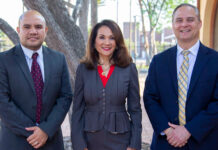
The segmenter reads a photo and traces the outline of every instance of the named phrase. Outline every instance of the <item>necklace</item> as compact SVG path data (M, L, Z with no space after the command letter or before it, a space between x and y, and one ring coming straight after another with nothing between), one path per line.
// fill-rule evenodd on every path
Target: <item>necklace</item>
M101 74L106 77L110 68L110 65L109 65L104 68L102 64L102 68L103 72Z

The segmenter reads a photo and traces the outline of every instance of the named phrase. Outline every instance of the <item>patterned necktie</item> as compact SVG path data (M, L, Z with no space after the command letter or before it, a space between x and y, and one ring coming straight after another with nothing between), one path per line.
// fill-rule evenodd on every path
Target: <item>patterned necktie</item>
M188 75L189 61L188 54L191 52L187 50L183 50L182 52L183 58L183 62L180 68L179 74L178 77L178 90L179 96L178 94L179 106L179 121L180 125L185 125L186 123L186 118L185 111L187 95L188 81Z
M39 64L37 62L38 53L34 53L32 56L33 62L32 60L31 74L34 82L34 86L37 98L37 102L36 115L36 123L40 123L40 118L42 106L42 97L43 87L44 85L42 75Z

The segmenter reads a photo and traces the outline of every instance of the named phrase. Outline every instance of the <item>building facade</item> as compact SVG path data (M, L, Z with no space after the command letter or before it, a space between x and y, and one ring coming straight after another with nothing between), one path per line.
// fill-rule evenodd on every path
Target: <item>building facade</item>
M202 26L202 28L200 34L200 39L203 43L209 47L210 47L218 51L218 0L198 0L197 3L198 7L200 11L201 20L203 21Z

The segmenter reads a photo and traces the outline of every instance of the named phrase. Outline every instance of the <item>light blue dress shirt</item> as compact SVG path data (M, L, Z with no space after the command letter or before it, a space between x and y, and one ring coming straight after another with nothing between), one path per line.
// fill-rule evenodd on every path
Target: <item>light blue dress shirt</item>
M188 88L189 90L190 80L191 82L191 77L193 70L196 59L199 49L200 45L200 41L199 40L189 49L188 49L190 52L189 56L188 54L189 60L188 76ZM181 65L182 65L183 61L183 55L180 53L184 50L177 44L177 79L179 74L179 73Z

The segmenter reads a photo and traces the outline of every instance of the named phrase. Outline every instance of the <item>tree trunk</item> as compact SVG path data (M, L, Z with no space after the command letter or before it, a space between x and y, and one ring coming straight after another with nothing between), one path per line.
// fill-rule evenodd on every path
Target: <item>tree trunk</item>
M79 19L79 26L83 35L85 42L86 44L88 40L88 18L89 4L89 0L83 0L82 5L80 10Z
M81 5L82 5L84 0L77 0L76 3L76 5L74 9L73 8L72 17L74 22L76 23L77 21L78 16L81 9Z
M19 38L16 31L10 26L7 22L0 18L0 30L2 30L8 37L13 43L15 45L19 43Z
M44 16L47 23L47 25L49 29L46 39L46 43L50 48L55 49L64 53L68 63L71 80L72 85L74 85L76 69L79 63L79 59L84 55L85 49L85 42L83 38L82 34L79 28L72 19L69 14L62 0L46 0L42 1L36 0L23 0L25 6L29 9L34 9L38 11Z
M70 4L72 4L72 0L68 0L67 3L68 3L67 8L68 12L71 13L71 9L72 9L74 8L70 7Z
M97 19L98 15L97 10L97 0L91 0L91 26L94 27L94 26L97 22L98 20Z
M146 57L146 65L149 65L150 63L150 58L151 60L149 53L148 55L149 49L149 47L148 38L146 34L146 31L144 18L142 6L142 4L141 0L139 0L140 9L141 15L142 24L142 28L144 40L144 45Z
M152 52L152 57L157 54L157 52L155 40L155 29L152 29L151 34L151 46L152 50L151 48Z
M151 28L150 27L149 37L148 35L149 43L149 54L152 59L154 55L157 54L155 40L155 29Z

